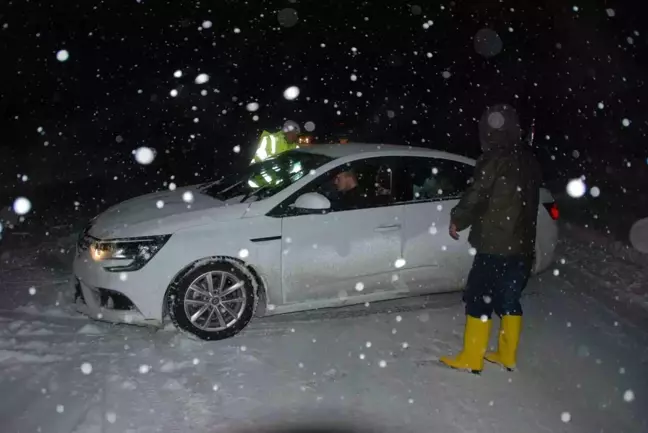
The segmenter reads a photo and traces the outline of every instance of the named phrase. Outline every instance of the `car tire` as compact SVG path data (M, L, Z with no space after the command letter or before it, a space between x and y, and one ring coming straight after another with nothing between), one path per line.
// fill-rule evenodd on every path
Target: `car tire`
M180 274L170 286L167 296L167 310L172 321L176 328L202 340L220 340L232 337L245 328L254 315L258 303L257 286L255 278L247 268L236 260L225 258L212 258L195 263Z

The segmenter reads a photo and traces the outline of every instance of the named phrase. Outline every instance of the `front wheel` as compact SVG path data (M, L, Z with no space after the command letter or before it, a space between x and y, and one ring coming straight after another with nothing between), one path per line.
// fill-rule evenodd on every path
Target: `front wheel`
M203 340L219 340L231 337L237 334L249 323L255 312L257 301L256 287L254 277L243 265L228 259L214 259L192 266L177 278L170 288L167 299L170 318L177 328L190 333Z

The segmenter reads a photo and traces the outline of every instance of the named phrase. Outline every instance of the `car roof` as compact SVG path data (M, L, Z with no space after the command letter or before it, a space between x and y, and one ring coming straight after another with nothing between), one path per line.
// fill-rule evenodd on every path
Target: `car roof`
M374 156L378 156L382 153L401 156L424 156L441 158L454 160L467 163L474 164L474 160L461 155L420 147L402 145L371 143L348 143L344 144L337 143L333 144L314 144L307 147L299 148L299 151L327 156L335 159L358 155L365 153L370 153Z

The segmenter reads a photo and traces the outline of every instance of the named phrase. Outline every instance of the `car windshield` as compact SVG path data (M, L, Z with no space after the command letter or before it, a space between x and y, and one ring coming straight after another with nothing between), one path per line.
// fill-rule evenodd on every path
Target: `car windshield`
M222 201L232 201L236 202L255 201L270 197L284 189L300 179L308 173L332 160L330 157L297 150L281 153L276 157L249 166L244 173L225 178L218 182L208 185L203 189L203 193Z

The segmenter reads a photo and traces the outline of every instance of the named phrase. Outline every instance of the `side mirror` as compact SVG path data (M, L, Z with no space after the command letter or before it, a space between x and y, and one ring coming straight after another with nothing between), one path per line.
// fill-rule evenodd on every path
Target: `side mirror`
M306 193L298 197L293 206L298 209L309 210L325 210L330 209L331 205L330 201L326 197L321 194L312 192L313 193Z

